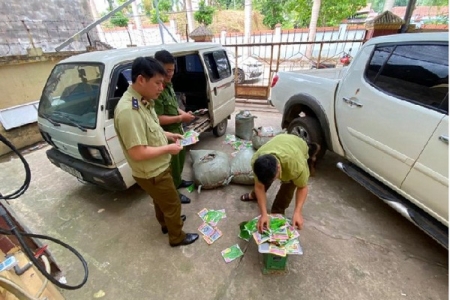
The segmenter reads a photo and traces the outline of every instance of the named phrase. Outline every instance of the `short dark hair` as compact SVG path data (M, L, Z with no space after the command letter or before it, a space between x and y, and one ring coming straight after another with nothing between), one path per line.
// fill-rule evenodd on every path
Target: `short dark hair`
M277 171L277 160L274 155L270 154L266 154L258 157L255 161L253 167L253 171L257 178L259 182L260 182L265 185L272 183L275 179Z
M166 75L166 72L162 65L155 59L150 57L137 57L133 62L131 71L131 75L132 83L134 83L139 75L142 75L144 78L149 79L153 77L157 74L164 76Z
M156 60L157 60L164 65L165 64L175 64L175 59L174 57L169 51L165 50L159 50L161 51L157 51L154 56Z

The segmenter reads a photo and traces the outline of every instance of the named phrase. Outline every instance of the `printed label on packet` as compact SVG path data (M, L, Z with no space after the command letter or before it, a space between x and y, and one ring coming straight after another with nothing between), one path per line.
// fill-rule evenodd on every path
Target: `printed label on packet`
M203 235L210 236L214 233L215 229L211 226L205 223L202 223L198 229Z

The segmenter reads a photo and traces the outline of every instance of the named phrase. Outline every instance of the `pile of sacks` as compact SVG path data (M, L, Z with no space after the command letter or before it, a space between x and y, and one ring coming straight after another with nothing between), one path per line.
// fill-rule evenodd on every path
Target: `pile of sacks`
M212 189L234 183L244 185L254 185L254 177L251 164L251 160L256 150L269 141L275 135L283 132L276 132L270 127L252 128L253 134L251 138L252 144L251 148L244 147L242 150L238 151L231 160L225 152L213 150L191 150L190 154L193 165L194 181L199 191L202 189ZM236 136L240 137L237 131Z

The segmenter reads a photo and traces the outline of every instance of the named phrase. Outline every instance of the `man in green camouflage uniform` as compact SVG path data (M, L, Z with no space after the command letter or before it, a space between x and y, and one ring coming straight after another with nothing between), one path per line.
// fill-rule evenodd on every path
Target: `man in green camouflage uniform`
M165 50L155 52L155 58L163 65L166 72L164 87L163 91L155 102L155 110L158 116L160 124L163 128L166 131L179 134L183 134L182 123L190 123L195 117L193 114L185 112L179 108L177 98L171 81L175 70L175 60L171 53ZM186 152L184 148L176 155L172 155L171 163L172 175L176 188L182 188L187 187L193 184L193 182L184 180L181 177L184 165ZM179 193L181 203L190 203L190 199L183 194Z

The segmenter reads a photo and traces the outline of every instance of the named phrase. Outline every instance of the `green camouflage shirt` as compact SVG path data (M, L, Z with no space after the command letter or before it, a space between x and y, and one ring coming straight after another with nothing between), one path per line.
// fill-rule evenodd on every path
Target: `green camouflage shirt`
M164 89L158 98L155 102L155 110L158 116L164 115L171 116L175 116L179 115L178 108L178 103L176 95L172 83L166 83ZM182 123L172 123L174 124L162 125L163 129L168 132L183 134L182 127Z

